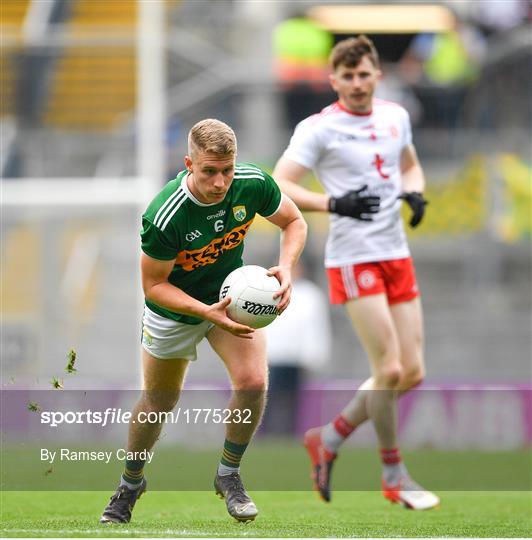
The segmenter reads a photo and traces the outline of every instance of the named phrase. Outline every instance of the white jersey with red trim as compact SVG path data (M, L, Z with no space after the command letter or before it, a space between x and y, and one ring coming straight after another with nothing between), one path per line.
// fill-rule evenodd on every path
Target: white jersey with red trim
M381 196L380 212L373 215L373 222L366 222L334 214L330 214L330 230L325 253L325 266L329 268L364 262L371 262L403 258L410 256L400 212L401 202L398 197L401 192L400 158L402 149L412 141L410 120L407 112L402 106L374 98L372 112L366 115L356 114L344 109L338 101L325 108L319 113L305 119L298 124L284 154L287 158L309 169L313 169L326 191L333 197L338 197L367 185L368 189L362 193Z

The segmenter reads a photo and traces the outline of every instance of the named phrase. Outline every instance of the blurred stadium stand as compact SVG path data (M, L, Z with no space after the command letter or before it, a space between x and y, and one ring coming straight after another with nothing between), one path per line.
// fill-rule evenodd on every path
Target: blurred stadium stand
M103 44L93 47L68 47L58 59L53 74L46 107L43 116L43 121L45 125L76 130L91 131L106 131L112 129L122 120L122 116L134 108L136 91L135 52L134 45L109 47ZM102 5L101 3L83 0L72 3L67 32L73 36L94 35L94 27L104 36L122 34L133 36L135 31L137 5L135 0L129 0Z
M464 381L530 381L530 352L531 117L530 20L524 16L513 26L487 35L487 55L481 62L476 80L469 88L455 129L424 126L422 113L413 136L427 174L429 205L425 224L411 236L426 312L428 379ZM136 176L138 144L134 121L138 98L137 3L133 0L117 2L55 1L33 36L28 18L35 1L3 0L0 13L3 41L0 56L2 185L12 185L29 177L43 179L68 178L74 183L98 176L103 182ZM68 349L78 348L80 366L76 384L91 385L104 373L106 384L136 384L140 315L136 310L139 208L117 201L117 205L90 203L57 209L34 201L5 207L2 216L2 352L5 374L23 382L44 384L63 367ZM283 111L283 81L277 81L272 36L276 26L294 15L291 2L276 2L266 11L253 1L166 2L166 48L167 90L166 177L171 178L182 165L187 130L200 118L215 116L231 124L239 136L240 159L272 167L287 143L293 126ZM333 363L319 378L365 377L367 364L342 309L331 308L334 332ZM274 230L260 221L248 243L247 261L270 266L279 244ZM325 287L321 258L327 225L325 216L308 216L312 234L307 250L314 267L310 269L314 279ZM398 60L398 51L405 51L415 34L352 27L353 34L368 30L388 60ZM223 368L204 347L203 358L191 371L190 380L223 379ZM306 14L320 2L298 1L297 10ZM325 94L313 95L311 84L306 94L313 105ZM472 15L461 10L457 15L475 25ZM400 76L388 62L390 78ZM412 88L399 79L400 86L410 93ZM332 32L335 40L345 35ZM29 75L31 65L39 68Z

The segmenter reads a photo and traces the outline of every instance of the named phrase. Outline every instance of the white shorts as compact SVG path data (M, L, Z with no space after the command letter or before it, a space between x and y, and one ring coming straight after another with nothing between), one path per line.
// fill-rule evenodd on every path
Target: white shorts
M142 327L142 346L152 356L159 359L184 359L192 361L197 359L197 346L206 335L209 330L215 325L209 321L204 321L196 325L185 324L161 316L155 313L146 306L144 306L143 322Z

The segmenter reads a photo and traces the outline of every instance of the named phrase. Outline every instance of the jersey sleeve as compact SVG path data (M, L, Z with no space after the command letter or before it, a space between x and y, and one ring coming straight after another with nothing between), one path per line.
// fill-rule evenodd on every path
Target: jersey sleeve
M165 261L175 259L178 254L178 248L176 239L172 239L168 233L162 231L157 227L147 218L143 217L142 221L141 240L141 245L142 251L152 258Z
M309 169L313 169L318 161L321 153L321 144L316 130L309 120L308 118L298 124L292 136L288 146L284 153L285 157Z
M281 192L277 184L271 176L263 170L264 181L260 182L259 186L260 194L260 205L257 212L264 217L268 217L276 213L280 206L281 202Z

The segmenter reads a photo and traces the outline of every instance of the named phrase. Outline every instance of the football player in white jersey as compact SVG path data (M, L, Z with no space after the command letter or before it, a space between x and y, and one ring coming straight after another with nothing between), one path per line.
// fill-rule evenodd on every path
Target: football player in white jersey
M439 504L439 498L413 481L401 459L396 435L396 404L398 396L421 383L424 376L422 310L413 266L400 214L402 199L412 208L410 226L416 227L423 218L426 202L423 196L425 179L413 145L408 114L401 106L374 98L374 91L381 77L378 54L372 42L365 35L340 41L332 50L330 83L338 96L338 101L298 124L287 148L277 164L273 174L282 189L302 210L330 212L330 229L325 256L331 302L345 305L353 326L369 358L371 377L363 383L351 401L329 424L309 430L305 435L305 444L312 463L314 486L324 501L331 499L330 479L332 467L340 446L359 425L370 418L376 430L383 467L382 490L387 499L413 509L429 509ZM325 195L310 191L297 184L310 170L314 171L325 189Z

